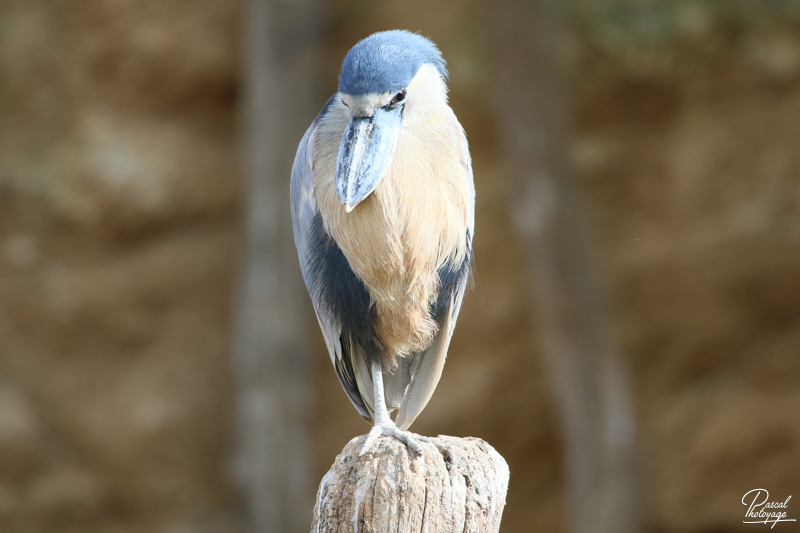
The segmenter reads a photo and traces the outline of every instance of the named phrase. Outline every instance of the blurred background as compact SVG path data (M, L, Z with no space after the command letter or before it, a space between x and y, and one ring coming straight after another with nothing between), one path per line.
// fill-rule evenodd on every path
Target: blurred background
M577 503L567 497L570 459L559 402L566 396L547 361L547 306L536 302L544 277L534 275L538 254L525 239L525 207L514 201L525 178L507 142L511 108L527 109L526 84L531 86L535 130L560 132L549 146L579 199L580 248L593 259L579 262L591 275L603 346L612 346L625 427L636 426L629 453L637 468L626 480L637 496L614 504L617 513L629 512L635 529L657 533L747 531L741 497L752 488L765 487L775 501L800 493L800 3L796 0L569 0L541 18L513 2L224 1L4 0L0 1L0 532L183 532L305 531L310 523L316 485L345 443L368 430L339 387L300 280L288 219L288 176L298 140L337 85L338 70L347 48L374 31L403 27L433 38L449 61L451 104L470 137L477 191L475 288L465 300L441 384L412 430L426 435L481 436L506 457L512 473L502 531L573 531ZM789 501L788 518L800 518L800 502ZM532 50L543 63L520 61Z

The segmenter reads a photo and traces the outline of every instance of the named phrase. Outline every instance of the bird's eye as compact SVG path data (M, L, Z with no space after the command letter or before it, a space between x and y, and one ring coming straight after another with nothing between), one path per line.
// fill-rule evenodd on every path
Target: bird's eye
M406 89L403 89L394 96L390 102L390 105L396 105L404 101L406 97L407 92Z

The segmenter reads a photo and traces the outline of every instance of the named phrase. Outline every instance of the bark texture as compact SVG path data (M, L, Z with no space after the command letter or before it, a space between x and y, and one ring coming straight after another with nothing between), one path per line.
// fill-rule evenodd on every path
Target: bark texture
M358 456L365 437L361 436L349 441L319 485L311 533L347 533L354 532L407 533L411 532L446 533L465 531L479 533L498 533L505 503L509 476L508 464L494 448L481 439L440 436L423 443L423 456L414 459L404 444L393 438L381 437L369 453Z

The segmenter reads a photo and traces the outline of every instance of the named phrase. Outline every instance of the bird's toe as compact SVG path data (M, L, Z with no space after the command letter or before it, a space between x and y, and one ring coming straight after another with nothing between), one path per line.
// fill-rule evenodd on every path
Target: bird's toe
M401 430L393 425L374 425L367 436L358 455L363 455L371 449L375 444L378 438L382 435L393 437L403 442L414 457L418 457L422 455L422 447L418 441L429 442L429 438L419 436L415 438L410 432Z

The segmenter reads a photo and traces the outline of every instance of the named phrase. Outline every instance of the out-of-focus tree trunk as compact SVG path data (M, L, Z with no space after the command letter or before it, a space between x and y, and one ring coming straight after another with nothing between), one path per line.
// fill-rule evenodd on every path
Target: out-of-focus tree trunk
M565 515L571 517L571 530L577 533L632 533L640 529L639 494L631 397L625 366L611 336L600 280L591 256L575 179L569 164L566 113L558 57L558 21L551 0L508 0L486 6L490 18L493 72L492 86L497 106L503 153L513 192L511 199L514 222L529 260L532 294L538 309L538 326L544 343L545 359L566 448L568 499Z
M244 4L243 38L244 42L243 89L241 124L245 181L245 235L241 274L236 305L233 346L235 371L236 421L235 473L243 504L244 531L255 533L292 533L306 530L313 505L314 483L310 476L310 414L312 394L304 303L306 299L292 237L289 204L289 179L296 146L319 104L316 89L319 5L315 0L274 1L248 0Z

